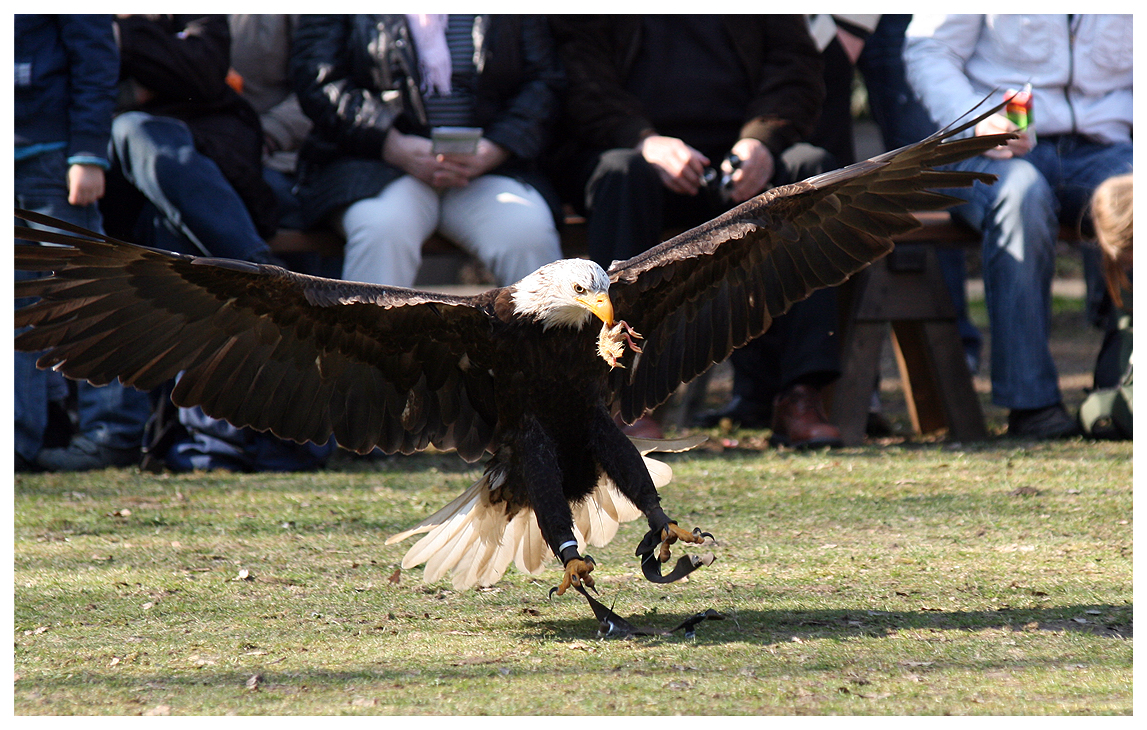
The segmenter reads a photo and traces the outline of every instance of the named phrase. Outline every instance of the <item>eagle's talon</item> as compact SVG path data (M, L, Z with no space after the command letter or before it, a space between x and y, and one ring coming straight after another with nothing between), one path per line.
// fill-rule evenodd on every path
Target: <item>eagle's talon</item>
M644 336L639 333L634 329L624 320L619 320L618 324L621 326L627 337L631 336L638 339L644 339Z
M718 542L713 534L705 531L703 531L699 528L695 527L693 530L693 535L702 539L697 542L703 542L703 539L707 537L712 540L714 545L718 545Z
M566 563L564 576L560 585L551 589L550 594L551 599L555 591L558 596L563 595L572 586L578 587L582 586L590 588L596 592L594 579L589 575L594 569L596 564L593 558L587 555L583 558L575 558Z
M620 320L618 323L622 329L621 333L625 341L631 350L637 353L642 353L642 349L635 341L635 339L644 339L644 337L630 326L626 321Z
M669 562L671 555L671 545L678 540L688 543L703 544L705 537L709 537L716 545L716 541L711 533L705 532L695 527L690 533L679 527L676 522L670 521L662 530L660 547L658 558L661 563Z

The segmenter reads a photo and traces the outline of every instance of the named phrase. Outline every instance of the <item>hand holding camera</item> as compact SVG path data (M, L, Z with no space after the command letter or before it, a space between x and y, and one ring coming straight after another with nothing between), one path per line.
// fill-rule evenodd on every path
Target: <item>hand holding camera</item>
M730 153L740 159L740 164L736 169L731 171L732 188L730 198L733 203L738 204L756 196L770 187L775 171L775 161L771 152L760 140L753 138L743 138L733 145Z
M702 175L709 162L708 158L700 152L677 138L658 135L653 135L643 139L637 146L644 159L656 169L663 185L673 192L685 195L695 195L700 188Z
M718 168L706 168L703 178L702 187L716 208L724 209L733 204L738 204L751 198L767 189L775 168L773 157L767 148L759 140L746 138L737 142Z

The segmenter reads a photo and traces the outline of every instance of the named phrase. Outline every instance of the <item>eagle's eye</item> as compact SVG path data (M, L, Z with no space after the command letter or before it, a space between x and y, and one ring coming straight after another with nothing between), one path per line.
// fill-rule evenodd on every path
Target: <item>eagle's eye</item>
M574 286L574 290L576 294L581 295L585 294L587 290L583 285L575 283Z

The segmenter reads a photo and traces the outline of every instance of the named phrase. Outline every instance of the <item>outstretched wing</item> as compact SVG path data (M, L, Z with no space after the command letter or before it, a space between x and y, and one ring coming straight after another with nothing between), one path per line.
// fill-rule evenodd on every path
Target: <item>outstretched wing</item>
M714 219L610 268L610 294L616 313L646 338L632 366L612 371L610 383L624 419L630 421L666 400L676 389L763 332L794 303L808 297L814 290L839 284L894 248L890 237L918 226L911 211L946 208L960 200L928 190L969 186L976 180L990 184L996 177L987 174L936 170L932 168L977 155L1007 141L1012 135L953 138L999 108L959 127L943 130L915 144L800 182L770 190Z
M15 237L48 245L15 245L16 269L53 272L52 276L16 283L16 297L40 297L39 301L16 311L16 327L32 326L14 339L17 351L43 352L37 364L98 385L115 380L148 390L183 371L171 398L179 405L201 406L208 415L298 441L326 442L332 433L340 445L364 454L377 446L389 453L409 453L426 447L455 448L465 459L476 460L490 444L497 420L490 374L482 366L490 325L480 298L457 297L305 276L276 267L180 255L128 244L42 215L16 210L17 218L70 233L16 225Z

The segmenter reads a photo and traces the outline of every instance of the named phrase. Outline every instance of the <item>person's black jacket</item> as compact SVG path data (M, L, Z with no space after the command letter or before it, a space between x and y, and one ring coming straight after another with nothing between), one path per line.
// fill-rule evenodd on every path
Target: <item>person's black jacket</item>
M261 236L270 238L278 226L277 200L262 176L263 133L258 115L226 82L230 61L230 33L226 15L141 15L118 19L121 55L121 81L131 80L143 87L150 98L141 103L130 96L120 111L135 110L181 119L191 130L197 150L214 161L242 199Z
M331 212L362 199L374 196L404 172L382 161L383 142L392 126L402 133L430 136L419 86L420 80L414 46L403 15L302 15L295 32L290 72L301 106L315 124L300 154L300 197L308 227L324 221ZM544 17L527 15L483 16L475 18L475 40L479 69L476 82L476 120L486 138L510 151L510 158L492 172L517 177L539 189L557 213L557 203L544 178L537 171L537 159L547 142L551 126L558 113L565 79Z
M640 140L656 131L636 96L625 88L642 40L640 15L550 16L550 21L570 83L562 119L570 133L585 148L600 150L635 146ZM822 57L809 35L803 15L754 15L721 17L753 87L753 98L746 110L740 137L760 139L775 157L790 146L807 138L816 126L825 94Z

